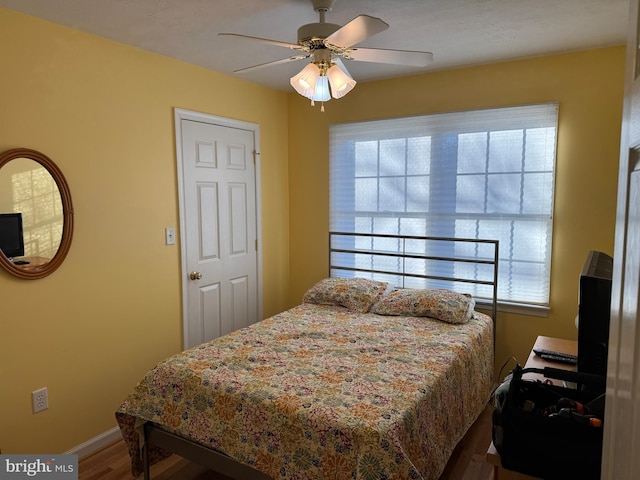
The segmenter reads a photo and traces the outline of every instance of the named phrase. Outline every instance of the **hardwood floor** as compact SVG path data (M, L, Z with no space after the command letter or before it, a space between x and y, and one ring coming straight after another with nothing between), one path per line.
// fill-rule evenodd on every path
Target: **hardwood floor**
M457 446L444 471L439 480L493 480L493 466L486 461L486 454L492 440L491 432L492 428L492 419L493 405L488 405Z
M487 406L479 418L458 445L439 480L492 480L493 476L492 466L486 462L486 453L491 441L491 407ZM130 469L129 457L123 441L118 441L93 455L79 460L79 480L132 480ZM151 467L151 479L156 480L225 480L226 478L177 456L173 456Z

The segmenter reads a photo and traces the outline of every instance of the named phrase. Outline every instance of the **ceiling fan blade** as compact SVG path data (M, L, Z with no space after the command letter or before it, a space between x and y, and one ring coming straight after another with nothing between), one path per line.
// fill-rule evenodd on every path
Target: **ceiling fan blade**
M299 55L290 57L279 60L264 63L240 69L233 72L235 73L242 73L267 67L299 60L309 58L310 55Z
M382 63L411 66L420 67L426 67L433 59L433 54L429 52L398 50L359 48L354 48L345 55L346 59L368 62Z
M239 34L231 33L218 33L219 36L230 36L250 40L282 47L288 48L294 50L305 50L306 47L296 44L289 43L275 40L267 39Z
M339 49L344 49L352 46L364 40L369 37L386 30L390 25L378 18L365 15L360 15L327 37L324 41L325 45L330 45Z

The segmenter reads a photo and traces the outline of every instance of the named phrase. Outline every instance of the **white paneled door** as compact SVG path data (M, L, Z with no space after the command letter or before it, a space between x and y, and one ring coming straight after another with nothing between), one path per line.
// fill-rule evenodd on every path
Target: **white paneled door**
M176 116L179 172L181 179L181 230L184 318L184 347L188 348L213 339L256 322L260 314L257 199L256 182L256 127L227 120L221 122L213 118L184 118L191 116L179 111Z
M624 109L622 122L617 214L614 256L614 268L608 364L602 478L608 480L634 480L640 477L640 385L640 161L640 0L630 0L630 8L627 53Z

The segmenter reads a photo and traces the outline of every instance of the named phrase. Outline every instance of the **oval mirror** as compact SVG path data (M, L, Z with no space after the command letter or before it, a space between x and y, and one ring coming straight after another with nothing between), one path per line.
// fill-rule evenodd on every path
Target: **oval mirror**
M51 274L62 264L69 250L73 232L73 211L70 193L66 180L57 165L47 156L37 151L24 148L19 148L6 151L0 155L0 266L14 276L25 279L39 279Z

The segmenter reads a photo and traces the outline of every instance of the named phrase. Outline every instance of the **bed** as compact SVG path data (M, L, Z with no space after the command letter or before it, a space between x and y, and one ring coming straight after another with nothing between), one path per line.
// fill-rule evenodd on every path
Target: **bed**
M330 276L308 289L300 305L238 331L170 357L149 371L117 410L116 417L131 456L132 474L149 476L149 465L175 452L231 478L281 479L438 479L455 447L488 403L493 384L498 241L336 233L330 233ZM489 313L480 313L480 305Z

